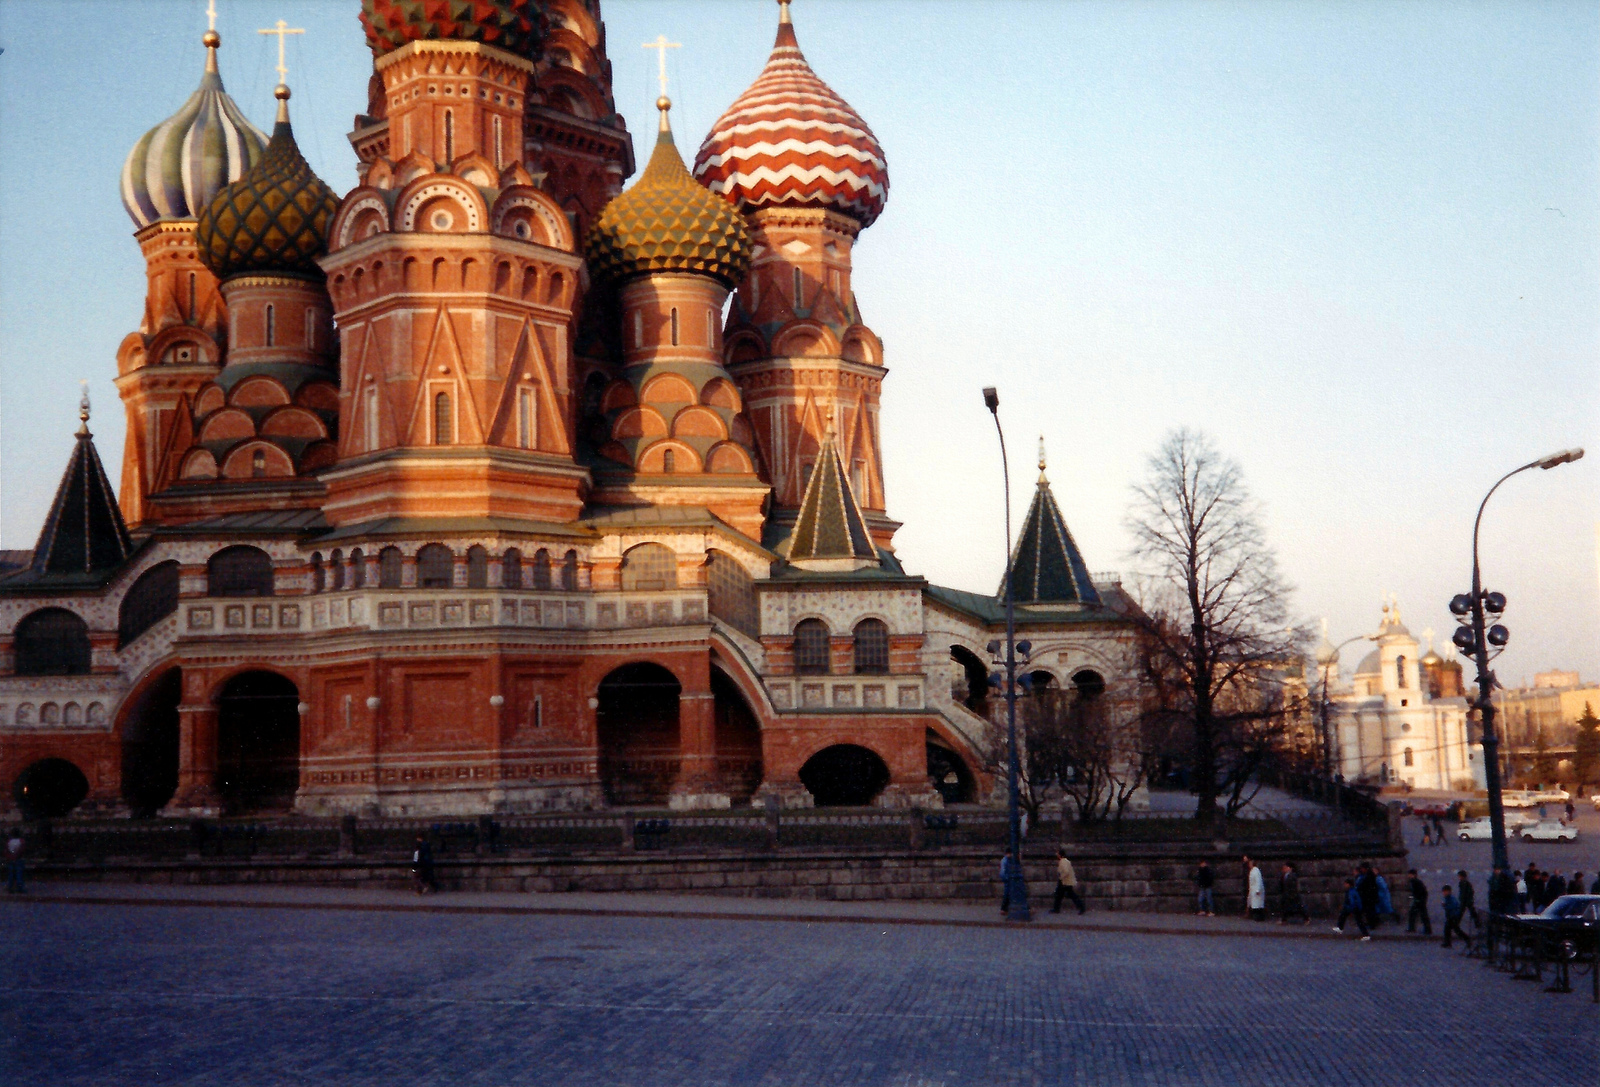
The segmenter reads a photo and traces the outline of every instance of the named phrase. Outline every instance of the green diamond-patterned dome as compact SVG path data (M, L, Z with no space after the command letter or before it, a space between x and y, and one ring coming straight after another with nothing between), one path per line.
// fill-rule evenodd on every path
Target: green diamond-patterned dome
M692 178L675 147L670 130L664 126L650 160L639 181L604 207L585 241L591 273L598 279L619 280L651 272L675 271L706 274L734 288L748 269L752 247L742 218L734 208Z
M322 274L314 259L325 251L328 228L340 202L331 189L315 175L296 145L286 112L281 113L262 158L237 181L218 192L200 213L194 233L200 259L221 279L252 273L282 273L316 277Z
M450 40L482 42L534 60L538 57L546 26L541 5L534 0L362 0L360 19L375 57L418 40Z

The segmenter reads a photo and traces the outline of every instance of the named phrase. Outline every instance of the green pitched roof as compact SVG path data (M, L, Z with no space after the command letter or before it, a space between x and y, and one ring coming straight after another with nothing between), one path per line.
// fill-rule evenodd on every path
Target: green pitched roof
M1040 465L1041 473L1036 492L1024 523L1012 562L1014 596L1017 604L1073 603L1101 604L1081 554L1066 525ZM1003 599L1005 586L1003 580L998 595Z
M880 560L840 460L833 437L830 433L824 440L806 488L790 543L788 562L803 569L837 571L876 566Z
M87 426L88 406L85 398L76 444L33 552L29 570L18 580L41 581L98 581L109 575L133 553L134 546Z

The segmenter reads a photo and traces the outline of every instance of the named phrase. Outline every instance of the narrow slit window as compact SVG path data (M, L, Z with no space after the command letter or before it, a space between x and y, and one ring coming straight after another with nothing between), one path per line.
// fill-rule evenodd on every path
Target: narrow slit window
M373 386L369 386L365 393L364 427L365 433L365 443L367 451L376 451L379 445L380 434L379 421L379 407L378 390Z
M453 440L453 420L451 398L448 392L441 392L435 395L434 404L434 443L441 445L451 444Z
M191 324L197 323L197 273L189 272L188 279L189 320Z
M497 115L492 122L495 164L497 169L503 168L503 119Z
M679 343L679 311L677 307L672 307L670 311L670 344L676 347Z
M453 111L446 110L444 118L444 144L445 150L444 159L447 164L454 161L454 136Z
M675 472L675 450L668 449L663 452L663 472L669 474Z
M315 350L316 346L315 337L316 313L314 309L308 308L305 312L305 345L308 350Z
M252 475L255 477L263 477L266 473L266 458L263 450L257 449L252 453Z
M275 342L275 305L268 303L265 309L265 346L273 346Z
M518 443L521 448L528 449L534 448L537 440L533 390L525 388L519 391L518 406Z
M804 306L803 275L801 269L796 267L792 270L793 284L794 305L797 309Z

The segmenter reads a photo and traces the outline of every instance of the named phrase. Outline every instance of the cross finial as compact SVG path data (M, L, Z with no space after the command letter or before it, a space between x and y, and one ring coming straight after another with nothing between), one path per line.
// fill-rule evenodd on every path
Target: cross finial
M90 415L89 382L83 379L80 383L82 391L80 401L80 427L77 433L80 437L88 435L88 422Z
M681 43L670 42L665 35L658 35L657 39L653 42L643 44L643 48L656 50L658 54L660 96L665 98L667 94L666 50L670 48L681 48Z
M1040 472L1040 482L1045 482L1045 473L1047 461L1044 435L1041 434L1039 441L1038 454L1038 464Z
M259 29L257 33L265 35L276 35L278 39L278 62L276 68L280 86L286 86L287 69L285 62L285 43L287 35L305 33L304 28L289 28L284 20L280 19L276 23L274 28L268 29Z
M208 30L215 32L217 13L215 5L215 0L208 0L208 5L206 13L208 17Z

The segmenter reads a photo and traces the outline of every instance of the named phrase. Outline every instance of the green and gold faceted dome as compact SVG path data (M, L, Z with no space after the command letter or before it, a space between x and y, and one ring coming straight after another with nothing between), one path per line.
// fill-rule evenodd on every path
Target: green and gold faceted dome
M547 24L542 4L535 0L362 0L360 19L375 58L416 41L469 41L494 46L530 59L539 58Z
M201 211L194 231L199 257L220 279L255 273L274 273L315 277L322 275L315 259L325 252L329 227L340 203L336 195L311 169L296 145L287 114L287 87L279 87L280 110L273 133L260 159L235 182L219 191Z
M735 208L693 179L678 152L666 121L666 99L661 99L662 129L651 158L639 181L605 206L586 238L586 255L594 278L616 281L654 272L685 272L712 276L732 289L748 270L752 247L745 224Z

